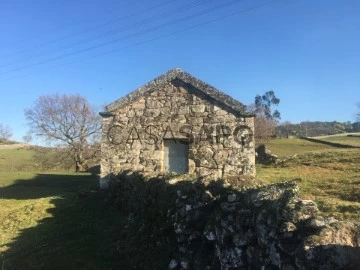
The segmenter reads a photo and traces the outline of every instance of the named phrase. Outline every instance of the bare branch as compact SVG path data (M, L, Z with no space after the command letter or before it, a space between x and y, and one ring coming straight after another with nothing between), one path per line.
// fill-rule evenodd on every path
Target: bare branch
M48 141L57 142L61 145L66 147L68 153L75 161L77 170L81 170L85 166L88 159L92 158L97 151L97 144L99 140L101 125L101 121L100 117L92 106L88 102L85 98L78 95L56 95L40 96L32 108L25 110L25 115L28 121L30 128L30 132L42 137Z
M0 140L6 140L10 139L11 135L12 137L12 132L11 128L7 125L4 125L0 123Z

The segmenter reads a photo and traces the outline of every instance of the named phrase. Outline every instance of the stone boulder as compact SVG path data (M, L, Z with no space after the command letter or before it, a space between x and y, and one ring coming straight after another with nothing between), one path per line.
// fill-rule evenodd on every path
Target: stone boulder
M272 154L270 150L263 144L262 144L255 148L256 154L256 163L262 164L266 165L273 164L277 163L279 159L277 155Z

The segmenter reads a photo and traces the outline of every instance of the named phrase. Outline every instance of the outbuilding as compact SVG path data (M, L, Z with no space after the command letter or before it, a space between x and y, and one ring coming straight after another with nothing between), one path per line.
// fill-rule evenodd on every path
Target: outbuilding
M171 70L116 101L106 106L106 111L100 113L103 118L103 125L101 149L101 175L100 186L106 188L111 177L122 172L137 172L147 176L153 176L167 174L187 174L192 177L212 180L246 175L255 176L255 170L254 115L247 113L246 108L243 104L221 91L179 69Z

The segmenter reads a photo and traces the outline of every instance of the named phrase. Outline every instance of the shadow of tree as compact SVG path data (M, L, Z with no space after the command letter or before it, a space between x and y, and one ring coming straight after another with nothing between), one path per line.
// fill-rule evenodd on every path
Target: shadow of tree
M40 174L31 180L19 179L12 185L0 188L0 199L7 199L25 201L26 206L19 209L17 213L10 213L4 219L11 219L12 225L4 229L4 233L16 232L16 228L10 227L17 226L16 219L26 219L28 215L32 215L37 211L44 211L43 216L49 216L38 221L35 227L21 229L19 234L7 245L8 249L0 254L0 264L2 270L13 269L110 269L117 266L113 245L117 229L121 224L122 220L116 209L110 207L104 204L99 196L88 192L78 192L84 189L89 189L97 187L98 183L97 177L84 174L64 175ZM43 199L38 202L34 199ZM49 208L49 204L54 206Z
M69 174L37 174L35 178L31 179L20 179L16 180L14 184L0 188L0 198L5 199L11 199L22 200L35 199L60 195L70 192L75 192L79 190L77 189L88 187L95 186L97 181L96 177L85 174Z

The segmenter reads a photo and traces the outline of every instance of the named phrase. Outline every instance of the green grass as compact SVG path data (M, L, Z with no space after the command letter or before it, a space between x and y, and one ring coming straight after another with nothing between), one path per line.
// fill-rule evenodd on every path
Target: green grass
M275 165L267 166L257 165L257 176L266 182L272 183L296 179L300 180L301 194L303 198L315 200L318 204L320 209L324 215L328 216L332 215L340 219L360 219L360 149L340 149L325 145L313 143L296 139L278 139L269 142L268 146L273 153L277 154L281 157L292 156L296 156L286 162Z
M105 267L109 262L107 258L111 255L113 241L110 233L104 233L107 229L109 231L121 223L115 215L116 210L110 208L105 210L103 205L96 200L82 199L77 194L78 190L93 188L98 184L97 177L86 174L72 174L68 172L60 174L43 174L13 173L4 180L0 189L0 261L3 265L3 269L60 269L64 268L77 269L93 269ZM99 260L98 256L104 256ZM107 245L102 243L108 241Z
M360 147L360 135L356 136L334 136L322 138L320 139L322 140L330 142L342 144L349 145L353 146Z
M2 158L0 166L0 270L19 269L102 269L121 268L114 252L119 228L123 222L120 214L110 206L106 207L99 197L78 196L80 190L89 190L98 188L98 178L89 174L66 172L36 172L33 165L32 150L1 149L0 154Z
M312 142L300 139L272 139L265 143L265 144L272 152L280 157L285 157L302 154L304 153L324 151L334 149L330 146L326 145Z
M15 150L0 150L0 173L0 270L19 269L129 269L135 265L133 255L138 250L144 251L153 249L145 235L141 237L136 231L139 226L126 227L126 221L122 213L103 202L101 197L95 196L83 197L78 195L79 190L87 190L98 187L98 178L87 174L77 174L69 172L39 172L32 158L33 152L29 150ZM299 179L302 198L316 200L323 215L332 215L340 219L360 220L360 149L341 149L297 139L277 139L269 141L267 145L273 152L281 157L294 157L287 161L276 165L268 166L257 165L257 177L269 183ZM137 246L141 242L143 246Z
M0 168L0 270L27 269L166 269L168 264L169 250L150 240L154 236L139 233L142 223L129 225L129 220L127 215L112 206L101 193L94 192L98 189L98 177L85 173L73 173L68 171L58 172L49 172L37 171L33 165L32 152L28 150L0 150L0 155L5 158Z
M0 149L0 172L26 171L35 171L39 169L39 167L36 163L32 158L34 154L34 151L29 149Z

